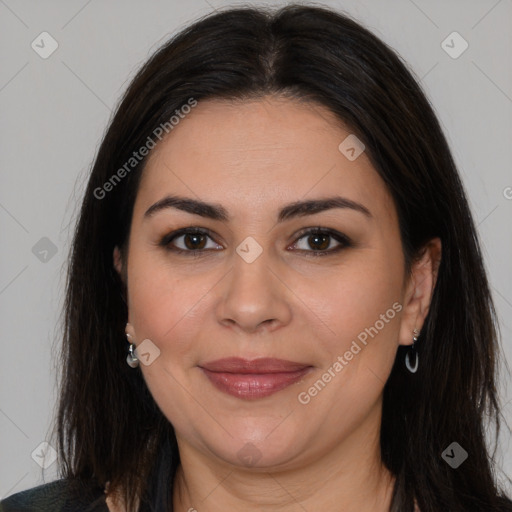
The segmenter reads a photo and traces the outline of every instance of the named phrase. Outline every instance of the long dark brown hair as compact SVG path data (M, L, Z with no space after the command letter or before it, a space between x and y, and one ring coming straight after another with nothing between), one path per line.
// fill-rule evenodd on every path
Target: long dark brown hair
M462 184L445 138L431 106L414 77L394 51L350 17L322 7L290 5L276 11L250 7L234 8L209 15L186 28L159 49L138 72L121 100L99 148L87 186L72 245L66 292L60 402L53 432L57 433L61 476L80 486L84 481L103 489L108 481L112 490L121 490L131 511L140 499L140 510L172 510L172 481L180 461L174 430L151 396L139 369L133 370L126 364L127 344L124 333L127 314L124 283L113 268L112 253L116 244L126 253L133 207L146 156L118 180L111 180L141 146L191 98L198 102L213 98L243 100L278 95L316 103L328 108L365 144L368 157L394 197L407 268L429 238L441 237L443 253L430 310L417 345L421 364L415 375L404 370L402 346L398 349L395 363L384 390L381 444L382 460L396 478L391 512L412 512L415 498L422 512L512 511L512 504L498 488L495 455L486 444L486 427L494 424L496 439L499 434L499 406L496 388L499 348L495 315L475 227ZM468 452L468 459L455 470L443 460L441 454L454 440Z

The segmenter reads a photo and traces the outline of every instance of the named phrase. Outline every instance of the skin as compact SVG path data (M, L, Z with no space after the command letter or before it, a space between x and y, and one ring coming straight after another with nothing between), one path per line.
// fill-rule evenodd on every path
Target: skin
M350 132L324 107L281 98L269 97L253 101L231 102L216 100L202 101L152 152L144 171L134 208L126 262L116 247L113 265L127 283L129 314L127 331L136 345L148 338L161 352L151 365L140 365L147 385L161 410L175 428L181 458L173 498L176 512L250 511L343 510L347 512L389 510L394 479L381 462L379 441L383 387L390 373L399 344L412 345L413 329L421 330L430 303L441 252L440 240L432 240L406 276L395 205L386 187L364 152L351 162L337 148ZM312 365L312 371L302 380L270 396L251 401L233 397L215 389L197 365L231 355L247 358L275 357ZM397 302L403 307L308 404L299 403L297 394L308 390L366 328L372 326ZM337 208L277 223L277 212L283 206L299 200L324 198L339 195L366 206L372 218L349 208ZM146 209L170 193L222 205L231 217L229 221L212 220L169 207L145 219ZM178 254L158 245L162 238L175 230L193 226L210 229L214 235L195 242L203 251L202 255ZM346 248L332 237L316 243L300 231L316 226L341 232L350 238L354 245ZM248 264L235 250L250 235L263 248L259 258ZM260 457L252 466L243 462L237 454L249 442ZM332 249L342 245L341 251L314 258L319 246ZM110 510L122 510L111 494L107 500ZM184 249L186 240L182 235L170 244Z

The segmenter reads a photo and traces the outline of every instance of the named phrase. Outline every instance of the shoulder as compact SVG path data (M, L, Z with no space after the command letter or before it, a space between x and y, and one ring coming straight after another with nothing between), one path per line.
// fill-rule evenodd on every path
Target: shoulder
M108 508L105 501L105 496L102 489L86 482L82 482L76 486L78 492L71 492L70 480L62 479L56 481L40 485L12 495L0 501L0 512L108 512Z

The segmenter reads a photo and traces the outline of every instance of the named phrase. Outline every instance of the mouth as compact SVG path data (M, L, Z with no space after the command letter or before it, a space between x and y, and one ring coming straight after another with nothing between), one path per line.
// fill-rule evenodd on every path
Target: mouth
M303 379L313 368L312 366L286 360L270 358L261 358L250 361L240 358L225 358L200 365L199 367L210 381L218 390L235 397L248 400L261 398L269 396Z

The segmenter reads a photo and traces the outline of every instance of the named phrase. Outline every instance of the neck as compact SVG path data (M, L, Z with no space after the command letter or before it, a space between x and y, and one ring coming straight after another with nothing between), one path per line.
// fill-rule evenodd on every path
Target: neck
M366 421L367 429L363 425L334 447L328 447L322 455L313 457L305 463L286 470L270 468L241 468L205 455L178 437L181 463L177 471L174 483L173 504L175 512L218 512L228 510L235 512L269 511L292 512L302 509L310 512L330 510L342 510L346 512L389 512L393 490L394 478L381 462L379 433L380 415L377 421Z

